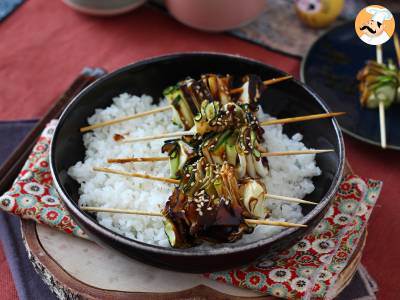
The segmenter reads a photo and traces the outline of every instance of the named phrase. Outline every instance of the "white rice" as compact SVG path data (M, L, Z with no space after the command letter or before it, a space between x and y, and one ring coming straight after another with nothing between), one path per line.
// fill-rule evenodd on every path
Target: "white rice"
M100 128L84 134L83 139L86 150L85 160L76 164L69 169L69 175L80 183L80 205L112 208L133 209L149 211L159 211L164 205L172 191L172 187L167 184L148 180L101 173L92 171L93 167L106 166L106 158L118 158L134 156L160 156L162 140L124 144L116 143L113 139L114 134L119 133L128 134L132 137L137 137L182 130L171 123L171 112L164 112L111 126ZM316 165L315 155L295 155L297 156L273 157L269 158L270 174L265 180L268 189L268 193L300 198L313 191L314 187L311 178L320 175L321 171ZM148 243L162 246L170 247L163 227L162 218L158 217L137 216L121 214L97 213L97 221L104 226L127 237ZM139 97L130 95L125 93L113 99L113 104L105 109L97 109L94 115L88 119L89 125L120 117L154 109L158 105L152 105L152 98L145 95ZM265 139L265 145L269 151L302 150L307 149L301 141L303 137L299 132L290 138L282 132L282 125L266 126ZM296 222L303 217L300 205L276 200L268 200L265 205L272 210L271 220ZM111 165L113 168L130 172L138 172L165 177L169 176L169 162L118 164ZM271 236L282 230L282 228L273 226L257 226L254 233L246 235L236 243L245 243ZM259 112L259 120L271 119L269 115ZM164 106L168 104L164 99L159 106Z

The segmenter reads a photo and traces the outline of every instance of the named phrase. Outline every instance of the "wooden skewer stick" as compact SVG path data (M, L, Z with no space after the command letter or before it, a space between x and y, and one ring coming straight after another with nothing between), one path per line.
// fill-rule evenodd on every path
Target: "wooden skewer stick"
M334 152L336 150L332 149L315 149L310 150L297 150L289 151L275 152L271 152L261 153L261 156L264 157L283 156L297 155L314 154L318 154L330 152Z
M117 170L106 168L98 168L96 167L92 169L94 171L106 173L121 175L130 177L134 177L152 180L163 182L171 184L179 184L180 181L175 179L168 178L155 176L139 173L133 173Z
M385 109L383 101L380 101L379 104L379 112L380 126L380 130L381 146L384 150L387 146L386 139L386 134Z
M116 213L127 214L139 215L148 216L152 216L163 217L163 215L159 212L152 212L135 210L121 209L110 208L94 207L90 207L80 206L81 210L85 211L98 212ZM303 224L299 224L287 222L277 221L265 220L249 219L245 219L245 222L249 224L264 225L268 225L286 227L307 227L307 225Z
M263 81L263 84L267 86L270 85L272 85L276 83L290 79L294 78L293 77L292 75L288 75L286 76L275 78L270 79Z
M381 45L377 45L376 48L376 59L378 64L382 64L383 62L382 50L382 46Z
M149 111L143 112L128 116L114 119L112 120L103 122L88 126L80 128L80 132L86 132L94 129L112 125L126 121L131 120L153 114L166 111L168 110L172 110L174 108L170 105L167 106L158 108ZM289 76L285 76L277 78L270 79L263 82L264 85L270 85L289 79L293 77L290 74ZM230 91L231 95L232 94L238 93L242 91L242 88L238 88Z
M380 100L379 105L379 111L380 129L381 147L385 149L387 145L386 142L386 132L385 111L384 102ZM383 63L382 50L382 46L377 44L376 49L376 57L377 63L381 64Z
M400 46L399 39L397 33L394 33L394 43L395 49L397 60L399 66L400 68Z
M345 114L345 112L336 112L332 113L328 113L316 114L304 116L279 119L272 120L260 122L260 126L266 126L278 124L285 124L304 121L320 119L328 118L333 117L340 116ZM136 138L128 139L123 139L117 142L124 143L130 143L134 142L161 139L176 137L187 135L193 135L196 133L192 130L178 132L168 133L161 134Z
M264 220L249 219L245 219L245 222L249 224L264 225L268 225L286 227L307 227L307 225L287 222L278 221Z
M313 202L296 198L284 196L274 195L270 194L266 194L266 197L278 200L282 200L284 201L297 203L306 204L317 205L318 203Z
M339 116L346 114L345 112L334 112L332 113L326 113L316 114L304 116L295 117L280 119L271 120L267 121L260 122L261 127L262 126L266 126L278 124L285 124L304 121L320 119L329 118Z
M109 208L97 207L92 207L80 206L81 210L85 211L98 212L106 212L113 213L130 214L137 215L150 216L163 217L162 213L158 212L145 211L126 209Z
M130 143L142 141L155 140L160 139L171 138L180 137L186 135L192 135L196 134L191 130L187 130L189 131L184 131L168 133L161 134L148 136L141 137L135 138L126 139L122 139L117 142L121 143Z
M107 159L107 162L110 163L121 163L140 162L151 162L164 161L168 161L170 157L166 156L161 156L163 157L135 157L117 158L113 158Z
M292 74L287 76L285 76L271 79L263 81L263 84L267 86L270 85L293 78ZM237 88L233 89L229 92L230 94L234 94L241 93L243 91L242 87Z
M117 158L113 158L107 159L108 164L109 163L117 163L124 164L122 163L141 162L149 162L166 161L170 160L168 156L162 156L160 157L135 157ZM321 150L299 150L289 151L275 152L271 152L261 153L261 156L264 157L283 156L296 155L317 154L330 152L334 152L334 150L332 149L323 149Z
M180 181L175 179L154 176L140 173L132 173L113 169L105 168L93 168L93 171L102 172L112 174L120 175L124 176L141 178L163 182L171 184L179 184ZM281 196L269 194L267 194L264 196L271 198L285 201L305 204L309 204L316 205L317 203L291 197Z
M124 117L118 118L108 121L103 122L88 126L80 128L80 132L86 132L94 129L103 127L108 126L126 121L131 120L153 114L173 109L171 105L167 105L169 106L162 107L147 111Z

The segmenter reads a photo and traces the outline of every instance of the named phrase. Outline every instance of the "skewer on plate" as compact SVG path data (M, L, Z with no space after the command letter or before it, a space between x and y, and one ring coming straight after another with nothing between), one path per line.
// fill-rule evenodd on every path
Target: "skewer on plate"
M86 132L94 129L108 126L135 119L161 112L167 111L172 109L174 108L170 105L167 106L158 108L144 112L138 113L133 115L122 117L107 121L88 126L80 128L80 132Z
M387 145L386 140L386 131L385 112L385 108L383 100L379 101L379 113L380 127L380 131L381 147L385 149ZM376 48L376 59L378 64L383 64L382 45L377 45Z
M279 78L274 78L267 80L263 81L263 83L266 87L267 86L278 83L282 81L284 81L293 78L293 76L289 75L288 76L278 77ZM243 88L241 87L233 89L229 92L232 96L232 94L237 94L242 92L243 90Z
M345 112L335 112L331 113L327 113L308 115L304 116L279 119L272 120L260 122L260 126L267 126L279 124L287 124L291 123L298 122L313 120L328 118L340 116L345 114ZM131 143L135 142L152 140L170 138L186 136L194 135L196 134L195 130L191 130L160 134L149 136L134 138L129 139L124 137L118 140L118 142L123 143Z
M147 216L164 217L164 215L160 212L142 211L138 210L122 209L110 208L94 207L90 207L82 206L79 208L83 211L94 212L116 213L123 214L127 214ZM251 219L245 219L245 222L249 224L260 225L280 226L283 227L308 227L304 224L298 224L289 222L265 220Z
M397 60L398 64L399 68L400 66L400 46L399 39L397 33L394 33L394 43L396 55Z
M93 171L106 173L120 175L129 177L133 177L158 181L171 184L179 184L180 180L162 177L161 177L150 175L139 173L134 173L123 171L107 168L100 167L96 167L92 169L94 170Z
M168 178L149 175L146 174L122 171L108 168L98 167L94 167L93 171L119 175L130 177L134 177L139 178L152 180L166 183L171 184L179 184L180 180ZM265 197L288 202L299 203L304 204L317 205L318 203L296 198L277 195L270 194L266 194Z
M334 151L333 149L315 149L311 150L295 150L275 152L271 152L261 153L261 157L284 156L298 155L315 154L319 154L331 152L335 152ZM160 157L137 157L115 158L111 158L107 159L108 164L109 163L119 163L121 164L126 163L143 162L147 162L168 161L170 158L167 156L162 156Z
M235 168L225 161L221 165L209 164L204 157L184 169L184 175L178 180L135 173L131 173L105 168L96 168L92 170L108 173L160 181L171 184L180 184L175 186L164 207L160 213L134 210L128 213L164 217L164 230L172 247L179 248L191 247L202 241L223 242L233 242L240 239L242 235L253 231L253 225L271 225L289 227L306 227L306 225L293 223L267 220L272 212L265 205L265 199L270 198L292 202L316 205L316 203L300 199L268 194L264 183L260 180L249 178L239 181L235 174ZM128 211L119 209L111 210L106 208L107 212L126 213ZM95 208L91 210L101 211L102 208ZM83 207L82 210L90 210ZM195 165L195 169L191 168Z
M268 126L278 124L286 124L298 122L314 120L321 119L330 118L344 115L347 112L333 112L331 113L327 113L315 114L303 116L286 118L282 119L278 119L260 122L261 127L262 126Z
M87 126L80 128L80 132L86 132L94 129L108 126L135 119L161 112L162 112L174 109L172 105L167 106L158 108L148 111L139 113L132 115L119 118ZM262 83L266 86L272 85L292 78L294 77L292 75L285 76L266 80ZM231 90L228 94L237 94L242 92L244 88L240 87Z
M397 61L397 65L391 59L387 59L387 64L383 60L382 45L376 45L376 60L369 60L364 67L358 72L357 77L359 81L360 103L362 107L373 109L377 108L379 113L380 143L382 148L387 148L387 143L385 115L385 109L386 109L395 103L400 103L399 95L400 75L400 46L397 34L395 32L393 39Z

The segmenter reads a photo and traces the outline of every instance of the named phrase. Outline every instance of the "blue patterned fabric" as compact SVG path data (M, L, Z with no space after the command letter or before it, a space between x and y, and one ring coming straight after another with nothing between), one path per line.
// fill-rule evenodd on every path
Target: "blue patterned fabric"
M25 1L23 0L0 0L0 21L1 21L7 17L10 14L20 5Z

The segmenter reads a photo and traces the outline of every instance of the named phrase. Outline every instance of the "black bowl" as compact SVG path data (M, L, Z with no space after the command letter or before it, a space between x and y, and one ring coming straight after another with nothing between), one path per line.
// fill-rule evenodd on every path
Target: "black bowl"
M304 136L304 141L307 146L319 149L333 148L335 152L317 156L317 162L322 171L322 175L314 178L315 191L307 196L308 200L319 202L316 206L306 206L302 208L305 216L301 223L308 224L308 228L287 228L277 235L251 243L240 245L233 244L223 248L216 247L210 250L188 249L173 249L151 245L124 237L98 224L93 215L80 210L77 203L79 198L79 184L67 174L68 168L84 158L85 150L79 129L87 124L87 117L91 116L96 108L103 108L110 105L113 97L125 92L133 94L150 94L157 102L163 89L188 76L195 78L204 73L228 73L238 77L252 72L266 79L285 75L284 73L260 62L237 56L209 53L184 53L153 58L124 67L96 81L79 94L66 109L62 115L55 131L51 147L50 159L51 169L56 188L73 218L91 238L100 244L114 249L131 257L156 266L189 272L206 272L220 270L245 264L263 255L271 255L292 245L301 238L319 222L327 210L342 178L344 166L344 145L341 132L336 121L332 118L284 125L284 131L289 135L300 131ZM315 93L298 81L291 80L269 87L263 96L263 110L279 118L329 112L327 106Z

